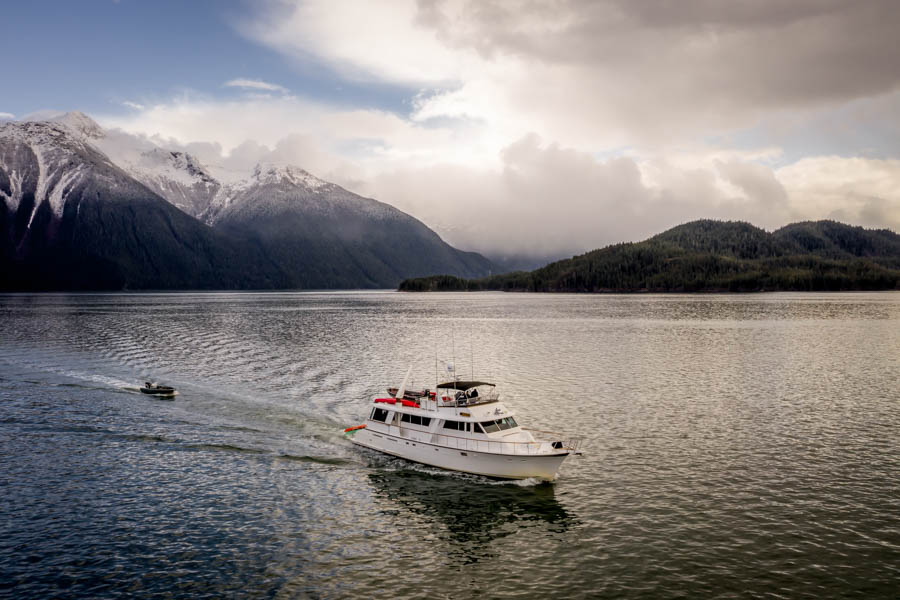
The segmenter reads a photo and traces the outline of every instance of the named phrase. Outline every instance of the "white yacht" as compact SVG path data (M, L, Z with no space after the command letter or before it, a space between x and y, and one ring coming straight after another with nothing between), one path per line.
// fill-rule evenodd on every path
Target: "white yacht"
M527 429L520 426L509 408L499 401L499 395L494 384L480 381L452 381L437 385L437 390L407 391L406 386L407 377L398 389L390 388L387 396L375 397L366 423L343 430L353 443L412 461L441 468L499 478L520 479L529 478L554 479L561 464L571 453L577 453L578 439L565 440L558 434Z

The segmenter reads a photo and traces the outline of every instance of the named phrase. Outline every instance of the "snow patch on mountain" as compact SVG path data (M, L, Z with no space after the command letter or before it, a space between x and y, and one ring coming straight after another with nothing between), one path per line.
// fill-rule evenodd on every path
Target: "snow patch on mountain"
M0 187L0 195L4 200L9 210L13 213L17 209L22 197L22 182L25 174L14 169L8 174L9 184L9 188L5 190Z
M68 194L83 177L85 170L84 165L79 165L75 170L62 173L55 183L47 196L51 208L54 214L57 218L61 218L64 210L66 199Z

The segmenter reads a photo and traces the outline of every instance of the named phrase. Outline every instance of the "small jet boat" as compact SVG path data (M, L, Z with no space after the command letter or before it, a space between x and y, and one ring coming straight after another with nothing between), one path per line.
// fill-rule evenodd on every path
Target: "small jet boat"
M141 393L152 395L159 398L174 398L178 393L174 387L162 385L151 382L145 382L144 386L140 388Z

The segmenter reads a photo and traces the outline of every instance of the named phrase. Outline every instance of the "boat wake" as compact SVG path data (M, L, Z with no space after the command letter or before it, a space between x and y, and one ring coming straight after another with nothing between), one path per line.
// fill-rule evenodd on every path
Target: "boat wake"
M57 374L67 377L99 384L105 388L116 388L131 391L138 391L138 387L135 386L135 383L116 378L93 373L87 373L79 371L65 370L58 370Z

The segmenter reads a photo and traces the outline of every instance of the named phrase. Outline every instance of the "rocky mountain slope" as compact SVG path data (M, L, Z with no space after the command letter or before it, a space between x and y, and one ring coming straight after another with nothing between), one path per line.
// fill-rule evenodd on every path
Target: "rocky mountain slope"
M141 153L137 162L122 166L130 175L183 211L192 216L198 217L207 211L222 189L221 183L215 179L195 157L184 152L165 150L161 148L154 148Z

